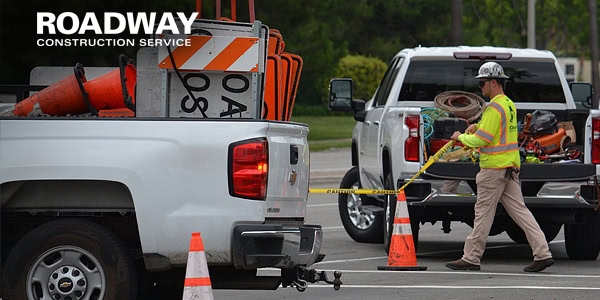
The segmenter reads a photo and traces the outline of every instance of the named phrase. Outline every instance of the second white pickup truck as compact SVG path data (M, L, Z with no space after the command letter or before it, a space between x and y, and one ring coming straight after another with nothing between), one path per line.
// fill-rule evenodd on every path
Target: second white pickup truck
M502 65L507 75L505 90L507 96L515 102L519 121L527 114L542 109L554 114L558 122L567 121L572 122L576 134L570 147L581 153L578 159L565 163L522 163L520 179L525 202L538 221L548 241L554 239L564 224L566 251L571 259L596 259L600 251L600 214L598 210L600 149L600 110L587 108L591 102L592 90L589 84L567 82L554 55L550 52L531 49L480 47L419 48L401 50L392 60L374 97L366 103L361 100L352 100L352 79L333 79L330 88L330 109L352 111L357 122L352 137L352 167L342 181L341 188L361 187L367 189L397 189L416 174L426 161L426 156L434 153L425 136L423 110L433 109L436 95L448 91L461 91L481 94L475 77L480 66L487 61L495 61ZM414 240L418 240L419 224L441 221L444 232L449 233L451 221L459 221L472 225L477 191L475 181L479 166L470 162L436 162L405 190L407 198ZM396 202L394 195L379 198L353 195L339 195L340 215L346 230L353 239L362 242L384 242L387 250ZM490 235L495 235L506 231L513 240L520 243L526 242L524 234L500 207L497 211ZM445 189L448 183L455 183L456 189Z

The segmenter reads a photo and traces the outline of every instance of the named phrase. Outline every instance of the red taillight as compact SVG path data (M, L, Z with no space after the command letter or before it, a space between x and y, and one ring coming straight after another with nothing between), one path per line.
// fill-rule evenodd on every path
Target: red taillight
M420 115L415 115L413 116L405 116L405 123L409 130L409 137L406 139L405 144L404 152L406 161L419 161L419 145L420 141L419 136L419 123Z
M232 144L229 147L229 162L230 166L229 175L229 188L231 196L259 200L264 200L266 197L268 170L268 142L264 139L252 139Z
M600 119L594 118L592 120L592 163L595 164L600 164Z

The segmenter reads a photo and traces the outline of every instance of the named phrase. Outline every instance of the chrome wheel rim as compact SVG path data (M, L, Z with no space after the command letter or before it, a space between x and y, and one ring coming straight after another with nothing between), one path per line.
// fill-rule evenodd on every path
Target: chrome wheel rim
M363 230L370 228L374 224L375 215L372 213L368 213L362 210L362 202L361 198L359 194L347 194L347 208L348 214L353 225L357 228ZM354 183L351 188L354 189L360 189L358 183Z
M97 259L87 251L81 248L73 246L60 246L50 249L45 252L37 259L28 272L26 290L29 299L44 300L48 299L63 300L76 300L103 299L105 292L105 272Z

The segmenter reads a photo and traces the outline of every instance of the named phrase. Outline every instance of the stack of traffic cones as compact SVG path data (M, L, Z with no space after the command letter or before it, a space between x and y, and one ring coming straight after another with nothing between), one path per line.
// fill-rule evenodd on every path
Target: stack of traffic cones
M183 300L192 300L213 299L212 289L202 240L199 233L192 233L187 265L186 270L186 276L184 285Z
M86 79L83 65L78 63L74 68L74 73L16 104L10 111L14 116L37 116L41 115L60 116L88 113L101 116L135 116L135 102L136 69L133 61L122 54L119 59L119 68L90 81Z
M411 270L411 271L426 270L427 267L417 265L415 248L413 239L405 193L401 190L398 194L394 220L393 229L390 245L388 261L388 266L378 266L378 270L392 270L396 271Z

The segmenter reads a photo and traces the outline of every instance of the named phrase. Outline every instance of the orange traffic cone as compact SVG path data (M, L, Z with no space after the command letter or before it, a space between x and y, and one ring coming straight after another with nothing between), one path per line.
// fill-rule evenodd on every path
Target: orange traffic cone
M192 235L189 252L186 270L186 276L184 285L183 300L189 300L193 299L197 300L208 299L212 300L213 298L211 283L207 266L203 243L199 233L192 233Z
M135 95L136 73L136 68L126 56L121 55L119 69L116 69L93 80L89 81L84 84L84 88L87 93L87 96L92 106L97 110L106 110L124 108L135 110Z
M416 255L408 211L405 193L401 190L398 194L394 222L392 235L390 245L388 260L388 266L378 266L378 270L388 270L401 271L405 270L412 271L426 270L428 268L424 266L417 266Z
M40 113L51 115L56 115L79 114L88 112L88 106L85 101L82 91L82 84L86 82L83 66L80 64L76 64L73 74L61 80L42 90L38 93L16 104L13 111L14 116L27 116L37 105L41 111Z

